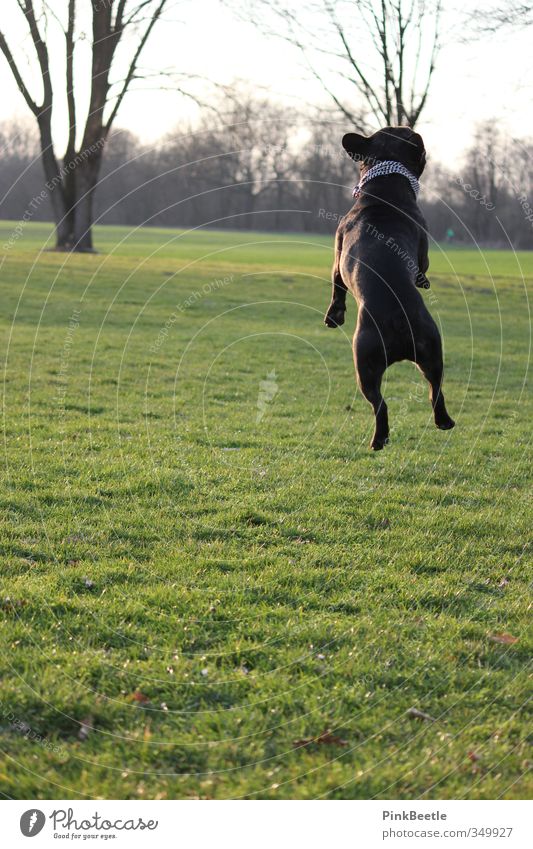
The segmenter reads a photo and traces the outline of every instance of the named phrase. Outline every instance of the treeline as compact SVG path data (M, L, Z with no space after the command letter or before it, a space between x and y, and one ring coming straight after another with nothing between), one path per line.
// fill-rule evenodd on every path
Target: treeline
M351 188L357 178L356 168L339 147L346 121L309 121L265 100L235 103L221 118L207 111L194 127L167 135L155 146L145 146L129 131L116 130L106 148L102 177L95 196L96 223L174 227L197 227L330 233L351 204ZM533 250L532 167L533 142L512 140L490 125L480 126L471 147L453 173L430 159L422 184L421 201L432 238L442 241L452 229L454 241ZM0 218L14 220L52 220L35 133L29 125L0 124L2 163L0 174Z

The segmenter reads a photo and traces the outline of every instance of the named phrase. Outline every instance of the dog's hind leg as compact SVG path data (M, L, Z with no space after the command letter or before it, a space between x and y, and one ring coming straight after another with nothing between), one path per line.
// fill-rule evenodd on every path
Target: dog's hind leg
M381 348L379 337L371 341L366 334L356 332L354 339L354 360L358 385L367 401L372 405L375 417L375 430L370 445L373 450L380 450L389 442L389 427L387 406L381 392L381 384L386 365L384 354Z
M335 255L332 273L332 299L329 307L324 319L324 323L329 327L334 327L341 326L345 322L346 298L347 288L342 278L340 271L340 262L342 247L342 234L337 230L335 241Z
M439 429L448 430L453 428L455 424L454 420L450 417L446 409L444 397L442 390L443 372L443 367L442 356L439 349L438 355L434 359L424 362L418 362L417 366L428 382L430 387L429 397L433 408L435 424Z

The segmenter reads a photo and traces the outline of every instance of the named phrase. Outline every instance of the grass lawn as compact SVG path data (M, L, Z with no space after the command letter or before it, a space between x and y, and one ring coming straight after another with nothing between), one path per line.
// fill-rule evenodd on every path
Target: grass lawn
M51 228L30 224L5 254L1 267L4 443L1 501L1 588L0 791L14 798L522 798L530 794L527 703L529 658L527 545L532 521L528 501L528 444L532 427L526 384L530 339L527 287L533 278L533 254L433 248L427 299L445 340L447 406L458 426L447 434L434 429L425 383L407 362L389 369L384 390L392 423L391 445L377 455L368 450L373 424L371 410L355 389L350 338L357 313L351 302L345 327L328 331L321 322L329 300L332 238L313 236L101 228L96 233L98 256L70 256L41 251ZM14 224L0 222L0 246L9 240Z

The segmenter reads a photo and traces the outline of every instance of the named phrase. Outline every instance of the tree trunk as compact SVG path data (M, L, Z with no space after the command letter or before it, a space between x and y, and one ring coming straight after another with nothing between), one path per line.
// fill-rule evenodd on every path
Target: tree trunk
M46 187L49 193L55 224L56 249L62 251L93 252L92 230L93 220L93 200L99 177L101 162L101 152L76 164L75 157L64 161L63 174L59 169L57 163L47 152L50 148L43 145L43 162L46 179Z
M93 205L95 190L97 186L100 168L100 157L88 160L79 165L76 171L76 191L75 214L75 224L73 250L81 252L93 252L92 232L93 220Z
M60 250L72 250L75 240L75 217L76 195L76 177L75 170L72 166L71 159L65 157L63 164L65 173L62 179L62 195L64 207L62 220L56 220L56 248Z
M56 236L56 250L71 250L74 242L73 216L68 214L63 216L61 220L56 222L56 228L55 232Z
M69 249L72 245L74 233L72 205L68 207L64 190L64 180L54 153L51 129L51 111L47 109L42 111L38 118L43 166L46 182L46 189L49 195L56 227L56 249Z

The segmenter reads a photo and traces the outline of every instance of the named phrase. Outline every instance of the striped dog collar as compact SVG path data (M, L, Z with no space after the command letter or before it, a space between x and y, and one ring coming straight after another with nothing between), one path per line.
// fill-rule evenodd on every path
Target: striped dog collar
M354 188L352 192L352 197L357 198L365 184L375 177L387 175L396 173L400 174L408 179L416 199L420 188L418 179L401 163L393 161L382 161L371 167L360 181Z

